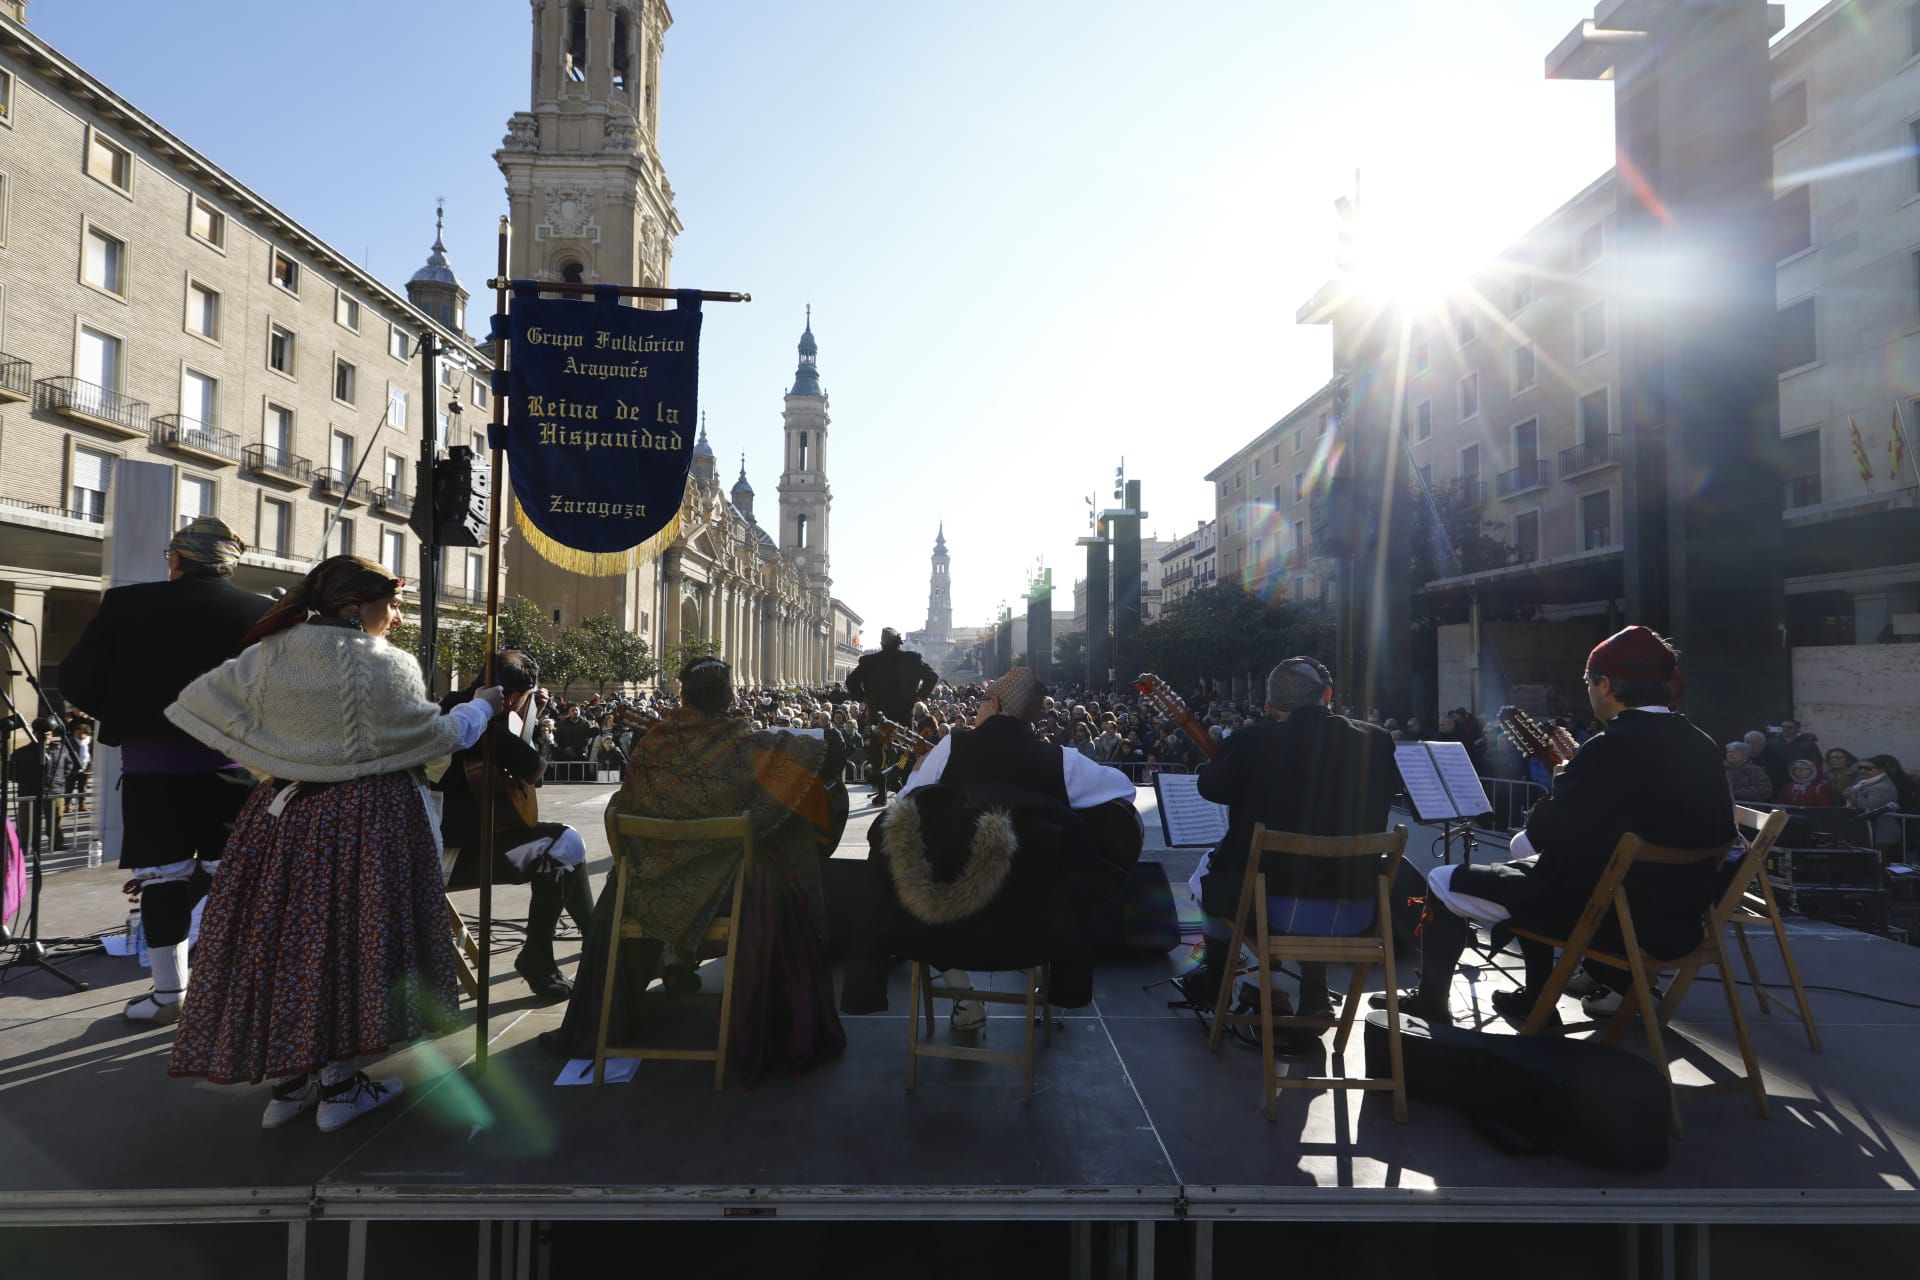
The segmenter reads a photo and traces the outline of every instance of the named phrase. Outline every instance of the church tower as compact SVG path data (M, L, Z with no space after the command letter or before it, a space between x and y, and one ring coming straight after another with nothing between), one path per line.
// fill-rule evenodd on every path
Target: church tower
M672 18L662 0L533 0L532 110L514 113L496 159L506 180L513 236L509 270L514 277L590 283L666 286L674 240L682 229L660 158L657 133L662 40Z
M784 402L785 464L778 485L780 516L778 546L799 569L810 589L823 594L830 591L829 550L829 519L831 495L826 475L825 452L829 422L828 399L821 385L817 367L817 346L811 330L809 305L806 326L798 345L799 361L793 385Z
M444 207L436 209L436 236L426 263L407 281L406 292L409 301L445 326L458 333L465 333L466 309L469 295L448 262L444 240Z
M952 611L950 594L949 555L944 538L943 521L939 528L931 559L930 589L928 614L924 630L929 641L944 641L949 638L952 625Z
M504 177L512 226L509 273L513 278L668 287L674 240L682 229L658 149L662 44L672 19L664 0L531 0L532 30L530 109L513 114L495 159ZM592 577L555 567L522 538L507 541L508 569L518 591L563 625L605 612L660 647L668 636L662 619L679 608L662 599L662 566L651 562L616 576Z

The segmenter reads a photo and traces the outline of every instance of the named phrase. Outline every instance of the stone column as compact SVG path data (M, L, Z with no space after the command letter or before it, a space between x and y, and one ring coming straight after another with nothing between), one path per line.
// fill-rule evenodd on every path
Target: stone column
M660 633L662 640L662 657L682 640L681 612L682 580L680 561L676 555L664 558L661 575L663 583L660 608ZM668 679L676 677L677 672L666 672Z
M30 662L44 667L45 655L35 651L35 647L46 632L44 617L47 588L43 585L16 582L12 586L12 597L9 609L19 618L14 627L14 637ZM13 677L8 689L8 695L21 718L29 723L41 714L37 696L27 682L27 673L23 670ZM0 657L10 669L13 665L11 653L3 653ZM35 671L34 675L45 680L44 671Z

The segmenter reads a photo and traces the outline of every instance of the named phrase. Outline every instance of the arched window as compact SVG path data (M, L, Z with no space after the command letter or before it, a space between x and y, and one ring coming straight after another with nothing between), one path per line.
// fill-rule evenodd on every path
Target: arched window
M803 431L799 435L798 469L803 471L809 469L809 460L810 454L808 433Z
M796 546L801 549L808 548L809 526L808 515L801 514L796 517Z
M563 282L571 284L583 284L583 275L584 269L580 261L568 260L562 264L561 273Z
M615 14L611 62L613 77L612 82L615 89L625 92L630 88L633 58L631 33L627 16L623 11Z
M574 82L583 82L586 78L586 71L588 63L587 10L585 5L576 3L570 7L567 17L566 47L566 78Z

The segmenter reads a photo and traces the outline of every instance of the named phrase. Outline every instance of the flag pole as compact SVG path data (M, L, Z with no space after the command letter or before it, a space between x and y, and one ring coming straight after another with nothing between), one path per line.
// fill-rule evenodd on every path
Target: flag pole
M487 1071L490 1000L491 923L495 846L494 818L496 798L492 725L481 735L485 783L479 796L481 813L480 853L479 952L477 970L475 1072L480 1077ZM495 658L498 645L498 616L500 600L500 554L506 396L499 388L493 388L491 425L489 433L490 483L486 610L483 630L484 652L482 688L493 687L497 681ZM493 333L493 365L496 373L505 369L509 299L507 286L510 222L503 214L498 229L495 323Z
M1913 442L1904 420L1900 397L1894 399L1894 422L1901 439L1902 450L1906 455L1909 465L1914 469L1916 485L1920 485L1920 458L1915 457L1912 446ZM1896 470L1890 478L1898 485L1898 474Z

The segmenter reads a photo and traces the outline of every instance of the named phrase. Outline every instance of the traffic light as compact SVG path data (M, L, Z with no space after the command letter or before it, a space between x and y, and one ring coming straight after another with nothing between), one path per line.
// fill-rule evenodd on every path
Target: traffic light
M439 546L478 547L485 544L489 518L490 466L466 446L451 446L446 457L433 461L431 478L417 476L417 497L409 523L422 540ZM426 464L417 464L416 471L423 471Z

